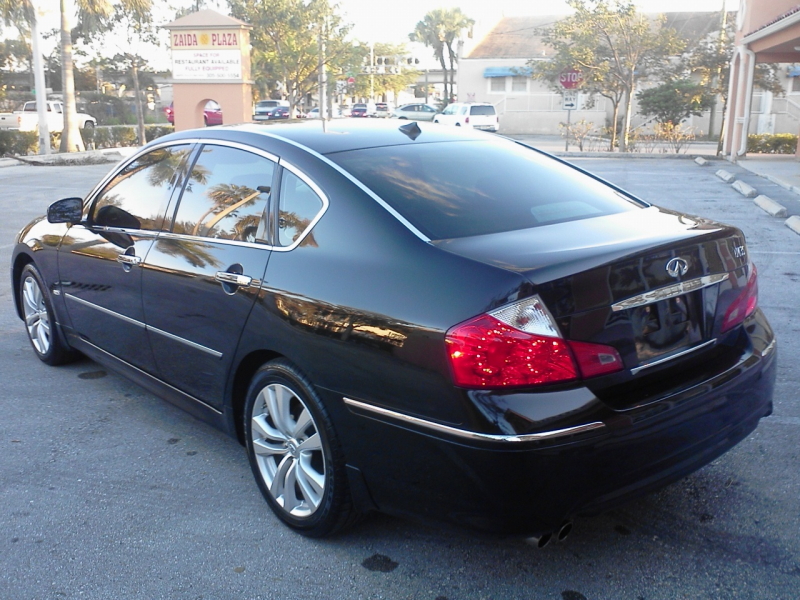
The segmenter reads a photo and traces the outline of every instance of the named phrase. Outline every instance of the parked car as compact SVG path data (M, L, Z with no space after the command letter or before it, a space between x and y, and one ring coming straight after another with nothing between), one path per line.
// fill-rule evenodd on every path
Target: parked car
M401 106L395 109L393 113L393 116L400 119L405 119L419 121L432 121L437 112L436 108L427 104L419 103L414 103Z
M354 118L362 118L370 116L368 106L366 103L356 103L352 105L351 112L350 116Z
M18 130L25 132L38 131L39 124L37 107L35 101L24 102L21 110L10 113L0 113L0 129ZM62 132L64 127L64 110L62 102L54 101L46 101L46 110L48 132ZM84 129L93 129L96 125L96 119L89 114L78 112L77 117L78 127Z
M223 115L221 107L217 102L211 100L206 103L204 110L204 125L208 126L221 125L223 122ZM173 103L170 103L170 105L164 109L165 114L169 123L174 124L174 110Z
M276 106L267 109L258 114L255 118L256 122L260 122L267 121L285 119L289 119L289 108L284 106Z
M740 229L654 206L563 161L523 145L477 131L413 123L340 121L307 121L267 128L251 125L179 132L155 140L113 169L85 198L62 198L17 234L11 260L13 298L37 358L50 365L66 362L80 352L238 438L244 444L257 483L271 509L286 525L312 537L334 533L370 509L445 522L492 533L565 537L573 514L606 509L680 478L710 462L748 436L771 411L777 361L776 339L758 303L756 272Z
M379 102L375 104L375 116L383 118L391 116L391 114L388 103L383 102Z
M437 123L459 127L466 127L495 132L499 131L499 118L493 105L486 103L454 103L447 106L443 112L435 116L433 121Z
M288 118L289 109L289 105L288 101L271 99L269 100L262 100L257 102L254 107L253 121L258 121L273 120L277 118ZM282 117L283 111L278 111L277 116L272 110L279 107L282 107L286 109L286 117Z

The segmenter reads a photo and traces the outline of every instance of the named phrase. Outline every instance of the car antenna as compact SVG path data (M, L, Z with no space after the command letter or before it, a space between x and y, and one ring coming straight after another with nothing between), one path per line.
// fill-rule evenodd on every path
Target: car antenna
M412 141L416 139L422 132L417 123L418 122L413 122L403 125L398 128L402 133L409 137Z

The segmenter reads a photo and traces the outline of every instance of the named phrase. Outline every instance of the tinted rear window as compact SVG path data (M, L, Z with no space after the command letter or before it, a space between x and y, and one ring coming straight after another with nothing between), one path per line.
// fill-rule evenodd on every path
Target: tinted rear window
M472 106L470 112L471 115L495 115L496 113L494 106L487 106L480 105L476 106Z
M516 230L607 215L636 209L639 205L608 186L570 167L518 144L502 140L494 140L402 145L335 153L328 156L355 176L431 239L447 239Z

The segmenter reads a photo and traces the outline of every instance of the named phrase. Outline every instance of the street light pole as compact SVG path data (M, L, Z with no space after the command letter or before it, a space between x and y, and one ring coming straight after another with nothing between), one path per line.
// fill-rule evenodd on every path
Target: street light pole
M34 68L34 81L36 92L36 101L38 120L39 154L50 155L50 136L48 126L46 108L47 95L46 92L46 85L42 60L42 55L39 48L41 42L38 26L38 12L34 5L33 18L31 25L31 48L33 56Z
M374 43L370 41L370 66L369 70L370 74L370 100L372 100L374 93Z

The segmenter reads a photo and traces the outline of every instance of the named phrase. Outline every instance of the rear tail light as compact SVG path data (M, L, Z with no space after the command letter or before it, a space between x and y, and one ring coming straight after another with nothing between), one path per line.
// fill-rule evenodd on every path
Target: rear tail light
M468 388L498 388L532 386L567 382L622 370L622 359L614 348L602 345L563 340L552 318L537 295L528 299L471 319L450 329L446 336L448 356L456 385Z
M722 333L726 332L743 322L749 316L757 309L758 298L757 270L754 263L750 263L750 272L746 286L740 290L739 294L733 302L728 308L725 313L722 325Z
M468 115L465 119L465 123L468 124L470 122L469 117Z

